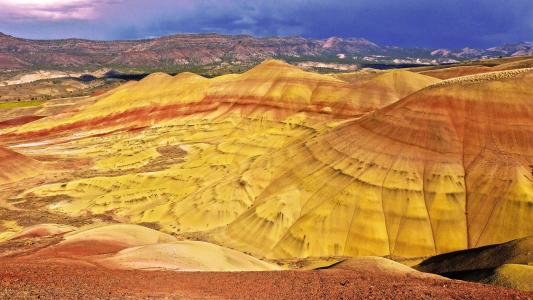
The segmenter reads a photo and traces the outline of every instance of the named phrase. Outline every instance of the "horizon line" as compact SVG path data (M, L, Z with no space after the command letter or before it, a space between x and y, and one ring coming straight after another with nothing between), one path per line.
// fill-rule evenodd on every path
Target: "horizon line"
M156 36L150 36L139 38L111 39L94 39L77 37L55 38L45 38L41 39L37 38L28 38L14 35L0 31L0 35L8 36L12 38L33 41L57 41L78 40L98 42L121 42L153 40L169 37L184 35L182 36L203 36L214 35L226 37L248 37L258 39L283 38L301 38L309 40L321 41L325 41L332 38L345 39L343 40L354 39L364 40L382 47L393 47L419 49L433 49L437 50L442 49L463 49L467 48L474 49L481 49L486 50L495 47L508 45L527 44L533 44L533 41L527 41L523 40L510 43L508 42L495 45L485 48L481 48L466 46L455 48L435 47L413 46L382 45L364 37L347 37L333 36L322 38L307 37L300 35L273 35L263 36L248 34L235 34L211 32L180 32L172 33Z

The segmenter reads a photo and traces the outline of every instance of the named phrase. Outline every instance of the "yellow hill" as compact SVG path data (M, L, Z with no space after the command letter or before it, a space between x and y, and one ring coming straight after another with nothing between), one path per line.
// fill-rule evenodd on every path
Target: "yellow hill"
M225 228L212 235L217 241L260 256L275 257L295 257L341 255L370 255L425 256L501 242L533 234L533 225L527 217L533 215L533 181L530 164L533 154L533 109L533 72L526 71L488 74L481 77L468 77L425 89L391 105L315 138L284 149L263 160L257 160L246 175L262 185L253 206Z
M494 275L487 280L483 281L485 283L497 285L509 288L516 289L524 291L533 291L533 265L528 265L506 264L496 269Z
M127 248L153 244L175 242L177 239L170 235L138 225L124 224L116 224L114 225L106 225L93 228L77 230L66 234L63 241L55 245L40 250L33 255L35 258L62 258L60 257L74 258L114 253Z
M371 103L378 108L394 102L430 85L440 82L440 80L429 76L427 76L412 72L400 70L392 70L379 75L369 80L353 83L359 96L361 102Z
M115 225L107 225L74 232L65 237L65 243L71 243L93 241L111 241L130 247L150 244L172 242L176 241L176 239L170 235L145 227L137 225L123 224L117 224Z
M356 83L360 81L368 80L383 73L384 71L379 70L375 69L366 68L354 72L342 73L335 73L331 74L331 76L349 83Z
M250 115L271 114L276 119L283 118L295 112L325 113L344 116L356 116L369 112L398 100L404 96L438 81L434 78L406 71L396 71L388 72L363 84L351 84L327 75L306 72L296 67L280 61L269 60L242 74L236 75L227 75L209 79L190 73L182 73L173 77L163 73L155 73L138 82L125 85L102 97L94 104L71 116L64 118L46 118L18 128L15 134L35 135L37 131L40 135L71 130L107 127L147 126L165 119L180 118L197 114L207 115L213 118L230 113L237 112L245 116Z
M247 178L245 174L252 161L298 140L328 130L346 120L394 101L399 97L398 86L417 74L400 72L398 77L386 75L373 81L373 86L358 87L329 76L307 72L279 61L268 61L243 74L235 74L209 79L190 73L183 73L172 77L165 74L153 74L138 82L127 84L100 98L92 105L82 108L72 116L48 118L20 127L15 133L2 136L15 144L44 139L58 144L51 147L23 147L47 155L91 162L67 181L31 187L19 197L45 197L49 199L70 199L51 203L48 207L53 210L77 216L89 211L96 214L113 214L132 223L156 222L167 232L190 232L213 229L230 223L252 205L262 183L257 178ZM421 89L434 79L423 84L417 83Z
M506 287L528 291L533 291L533 274L533 237L529 237L524 239L514 240L506 243L486 246L472 249L448 253L432 257L425 260L415 267L417 270L439 274L453 278L498 285Z
M352 84L324 75L309 73L278 61L268 61L245 73L209 79L188 73L175 76L156 74L121 88L67 118L48 118L19 128L18 135L3 135L22 150L49 156L72 167L59 179L28 187L15 199L23 203L40 200L50 212L82 217L92 214L132 223L156 223L163 232L187 236L198 234L203 238L259 257L282 258L317 256L348 256L365 255L426 256L523 237L533 230L526 217L531 215L532 180L529 166L531 159L532 73L526 70L451 79L443 82L407 71L383 72L371 79ZM49 138L50 145L28 145L34 139ZM398 101L393 100L419 88L423 89ZM384 106L361 117L362 111ZM113 244L110 249L123 247Z
M482 247L452 252L431 257L418 264L415 268L422 271L440 274L453 273L457 273L480 270L488 270L495 269L508 264L517 264L524 265L533 264L533 237L529 237L500 244L489 245Z
M533 68L533 58L529 57L521 60L504 63L494 67L495 70L510 70L524 68Z
M420 72L420 74L429 76L440 79L447 79L459 77L463 76L472 75L490 72L497 71L491 67L485 66L456 66L454 67L449 67L430 70Z

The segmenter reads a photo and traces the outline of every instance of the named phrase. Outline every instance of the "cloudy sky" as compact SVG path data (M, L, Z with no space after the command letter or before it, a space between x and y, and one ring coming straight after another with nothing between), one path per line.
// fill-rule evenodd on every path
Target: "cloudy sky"
M332 36L347 37L364 37L383 45L457 48L466 46L485 47L523 41L533 41L533 0L291 0L95 0L0 0L0 32L27 38L58 38L77 37L95 39L135 39L180 33L214 32L228 34L249 34L257 36L286 35L299 35L307 37L324 38Z

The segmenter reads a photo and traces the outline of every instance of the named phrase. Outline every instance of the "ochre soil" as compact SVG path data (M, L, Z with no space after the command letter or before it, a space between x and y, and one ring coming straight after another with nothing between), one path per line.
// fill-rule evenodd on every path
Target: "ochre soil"
M177 299L500 299L533 299L533 294L497 287L459 281L432 279L423 279L379 273L367 273L345 270L296 271L219 273L207 272L132 271L111 270L87 264L67 260L61 261L31 261L5 258L0 261L0 299L139 299L154 298Z

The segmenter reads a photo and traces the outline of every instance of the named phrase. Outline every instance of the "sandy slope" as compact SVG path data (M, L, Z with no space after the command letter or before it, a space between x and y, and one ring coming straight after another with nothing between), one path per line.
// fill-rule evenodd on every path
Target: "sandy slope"
M240 112L245 115L254 114L273 114L285 116L298 111L356 116L379 108L411 93L439 81L438 79L406 71L396 71L384 74L367 82L352 84L342 81L331 76L307 72L279 61L270 60L242 74L235 75L231 74L209 79L190 73L182 73L173 77L163 73L152 74L137 83L130 83L119 88L93 105L73 116L61 119L44 119L18 129L17 133L60 131L99 126L129 126L133 121L137 126L165 119L182 117L197 113L216 115L226 114L230 110Z
M161 243L130 248L121 251L109 257L97 260L98 263L110 268L127 269L140 269L188 271L262 271L282 269L274 264L264 262L250 256L237 251L204 242L196 241L181 241L172 243Z
M1 141L25 155L40 159L44 164L56 166L60 171L0 186L9 195L7 200L25 213L6 213L10 225L22 223L20 215L61 216L70 222L75 218L90 223L99 220L145 224L161 230L156 234L124 225L124 229L91 229L66 236L66 240L39 252L40 256L61 257L116 255L144 267L144 251L162 254L193 252L197 245L180 245L168 234L211 242L262 258L282 259L315 256L391 255L412 257L427 256L531 235L531 169L532 72L526 70L470 76L441 81L405 71L384 72L355 84L329 76L306 72L278 61L268 61L245 73L209 79L189 73L172 76L156 73L139 82L131 82L64 114L51 116L13 129L0 137ZM197 256L188 264L170 259L152 260L155 265L194 269L206 262ZM212 248L218 257L228 257L229 250ZM232 269L241 263L225 265Z
M3 184L19 180L37 175L41 171L43 170L43 165L38 162L39 161L33 159L11 150L4 148L0 147L0 184Z
M533 176L529 165L533 156L533 109L533 72L525 70L521 72L495 73L473 77L458 78L420 91L384 108L317 137L283 149L269 156L256 160L248 175L252 178L260 178L265 184L254 205L228 226L212 235L217 241L253 253L270 257L296 257L334 255L374 255L425 256L506 241L533 234L533 223L528 221L533 213L530 203L533 199Z

